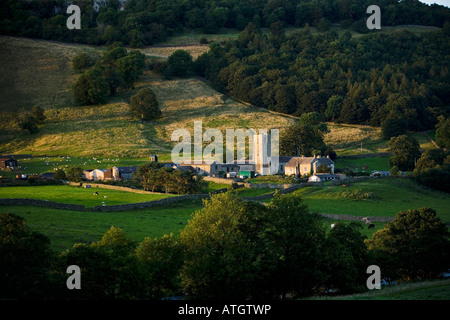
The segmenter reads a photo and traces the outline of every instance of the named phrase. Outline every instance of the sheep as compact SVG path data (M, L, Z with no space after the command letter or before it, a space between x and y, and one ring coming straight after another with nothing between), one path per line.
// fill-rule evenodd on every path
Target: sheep
M333 229L335 226L335 224L331 224L330 227L330 229Z
M368 229L374 229L375 227L375 226L372 222L368 227Z

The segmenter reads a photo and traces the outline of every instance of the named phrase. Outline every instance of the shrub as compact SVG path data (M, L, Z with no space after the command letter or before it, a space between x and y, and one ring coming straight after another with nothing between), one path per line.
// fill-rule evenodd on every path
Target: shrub
M340 194L340 197L344 198L360 200L367 199L372 199L376 198L375 194L371 192L364 192L360 189L356 190L353 190L345 191Z

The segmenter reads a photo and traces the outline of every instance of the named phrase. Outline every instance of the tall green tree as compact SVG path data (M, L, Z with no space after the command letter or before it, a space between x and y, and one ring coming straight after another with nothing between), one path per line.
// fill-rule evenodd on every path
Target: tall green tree
M42 234L34 231L27 225L25 219L10 213L0 213L0 298L5 299L32 299L53 298L49 289L52 288L52 280L51 269L56 257L50 246L50 242L48 238Z
M98 60L99 58L98 56L90 52L83 51L75 55L72 59L72 68L80 73L85 71L94 66Z
M444 116L439 116L438 119L439 122L436 126L436 142L440 147L450 149L450 117L446 119L445 118Z
M59 260L59 267L61 278L68 265L76 265L80 267L82 273L81 278L82 290L65 290L63 296L69 299L94 300L117 299L123 299L132 300L145 298L146 286L150 285L146 276L145 270L139 262L135 254L136 243L126 237L123 230L112 226L103 236L100 241L90 244L75 244L72 248L61 253ZM64 285L66 281L61 281Z
M402 171L406 171L413 170L416 162L421 156L420 150L420 146L416 140L405 135L401 135L396 137L391 138L388 144L389 150L393 155L389 160L391 166L396 166Z
M369 257L365 242L366 237L361 234L360 229L362 228L361 223L354 222L350 223L345 223L339 222L334 224L333 228L331 229L327 238L324 252L325 258L324 260L332 263L325 263L323 271L327 274L326 286L339 294L345 294L361 292L366 289L365 284L367 277L366 271L369 261Z
M244 235L239 226L246 218L241 202L237 195L230 193L213 195L210 200L205 200L203 209L197 211L180 234L180 240L185 249L185 261L181 271L181 277L183 286L188 293L196 297L210 299L241 298L246 298L248 293L248 284L251 280L252 276L251 260L252 256Z
M135 82L142 73L145 67L145 55L137 51L132 51L125 56L117 60L115 64L118 71L122 78L125 84L129 88L133 88Z
M395 115L391 115L382 122L381 127L381 132L384 139L389 139L406 133L408 124L406 120L399 114Z
M172 234L166 235L160 238L152 239L147 237L139 246L136 250L136 255L146 272L148 278L149 284L147 288L146 296L152 299L161 299L168 296L175 295L179 295L182 291L180 273L184 260L184 247L176 236Z
M90 105L99 104L105 101L108 91L108 86L104 79L103 79L100 71L92 69L86 71L80 75L72 86L72 90L74 97L76 101L85 105Z
M436 211L430 208L418 208L399 212L393 221L389 223L382 229L374 233L371 239L366 240L367 245L369 250L379 259L378 264L385 274L385 276L395 280L411 280L415 279L420 280L438 277L440 273L447 271L450 263L450 235L444 222L436 215Z
M192 72L194 67L193 59L189 52L180 49L175 51L172 55L170 55L167 61L166 75L171 76L181 77L185 77L190 76Z
M160 182L158 179L158 172L162 167L162 165L156 162L149 162L149 163L139 166L137 169L136 175L142 186L146 191L150 191L155 192L160 186Z
M284 155L301 156L311 156L317 150L321 150L324 146L324 137L323 132L316 127L311 125L297 124L286 128L281 132L280 137L280 154Z
M284 298L288 292L297 296L304 296L311 295L317 287L321 285L324 280L323 267L323 258L322 251L324 250L325 236L325 232L322 225L321 218L318 214L309 212L306 204L304 203L299 195L293 194L282 195L277 193L268 206L268 227L265 232L264 239L270 244L271 256L276 258L274 262L276 267L270 277L271 285L275 284L276 293Z
M72 167L68 169L66 173L66 176L69 181L76 182L80 182L82 179L83 174L83 170L81 168L77 167Z
M140 90L137 94L133 95L130 100L130 107L131 113L134 117L139 119L142 121L147 121L152 120L160 116L161 112L159 106L159 104L153 91L149 88L145 88Z

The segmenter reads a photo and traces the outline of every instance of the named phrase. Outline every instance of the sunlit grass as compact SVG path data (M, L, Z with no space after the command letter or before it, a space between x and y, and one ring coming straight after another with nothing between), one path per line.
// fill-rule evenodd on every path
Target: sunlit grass
M84 205L86 207L102 206L103 201L107 205L114 205L152 201L175 196L168 194L145 194L122 191L117 190L96 188L95 182L92 182L92 188L77 187L64 185L50 186L24 186L4 187L0 188L0 198L23 198L45 200L63 203ZM93 193L98 191L98 196Z

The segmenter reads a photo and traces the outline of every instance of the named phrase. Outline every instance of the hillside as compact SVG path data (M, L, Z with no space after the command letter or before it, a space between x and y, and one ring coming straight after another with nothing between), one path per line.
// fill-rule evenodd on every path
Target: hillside
M166 80L148 70L136 85L135 91L150 85L156 94L163 114L162 118L152 123L140 123L130 118L127 97L118 97L111 103L100 106L75 106L71 98L70 85L74 75L71 69L70 59L77 51L92 48L36 40L2 37L0 42L3 48L0 70L21 70L9 73L10 85L1 92L3 110L17 110L18 106L30 108L34 104L44 106L47 119L37 134L32 135L4 126L1 141L0 152L5 153L83 156L96 156L145 157L152 153L157 153L167 157L171 150L170 136L172 131L179 128L192 128L194 120L203 120L203 128L255 128L267 128L282 127L294 122L292 118L279 115L269 115L268 111L242 104L220 94L199 79ZM23 81L27 82L27 86L16 86ZM49 100L38 100L42 97L50 96Z
M23 38L7 37L1 36L0 41L0 89L0 102L1 110L13 111L20 108L31 109L32 105L37 105L48 108L60 107L72 104L71 100L70 83L75 74L72 70L70 64L70 60L76 53L80 47L75 45L61 44L53 42L34 40L30 40Z
M47 119L36 134L31 135L15 128L13 122L1 127L0 153L11 154L67 155L73 157L145 157L156 152L162 160L169 160L173 144L170 140L170 136L174 129L183 128L193 129L193 121L202 120L204 129L215 128L222 130L229 128L282 128L295 122L295 117L274 113L239 102L214 90L200 78L178 79L167 80L147 69L137 84L133 93L111 99L108 104L97 106L76 106L72 100L70 86L75 76L74 72L71 68L70 58L81 50L101 50L101 48L11 37L0 37L0 72L8 76L3 78L0 90L0 100L2 111L23 109L28 109L35 105L44 107ZM380 129L367 126L328 123L331 132L326 136L325 142L333 146L339 155L380 152L386 151L386 141L380 138ZM164 117L151 123L139 123L129 116L128 97L143 87L151 87L156 94ZM166 56L179 47L149 47L142 50L148 57L157 55ZM419 134L414 134L420 138L423 149L430 147L430 141ZM198 45L187 46L182 47L195 55Z

